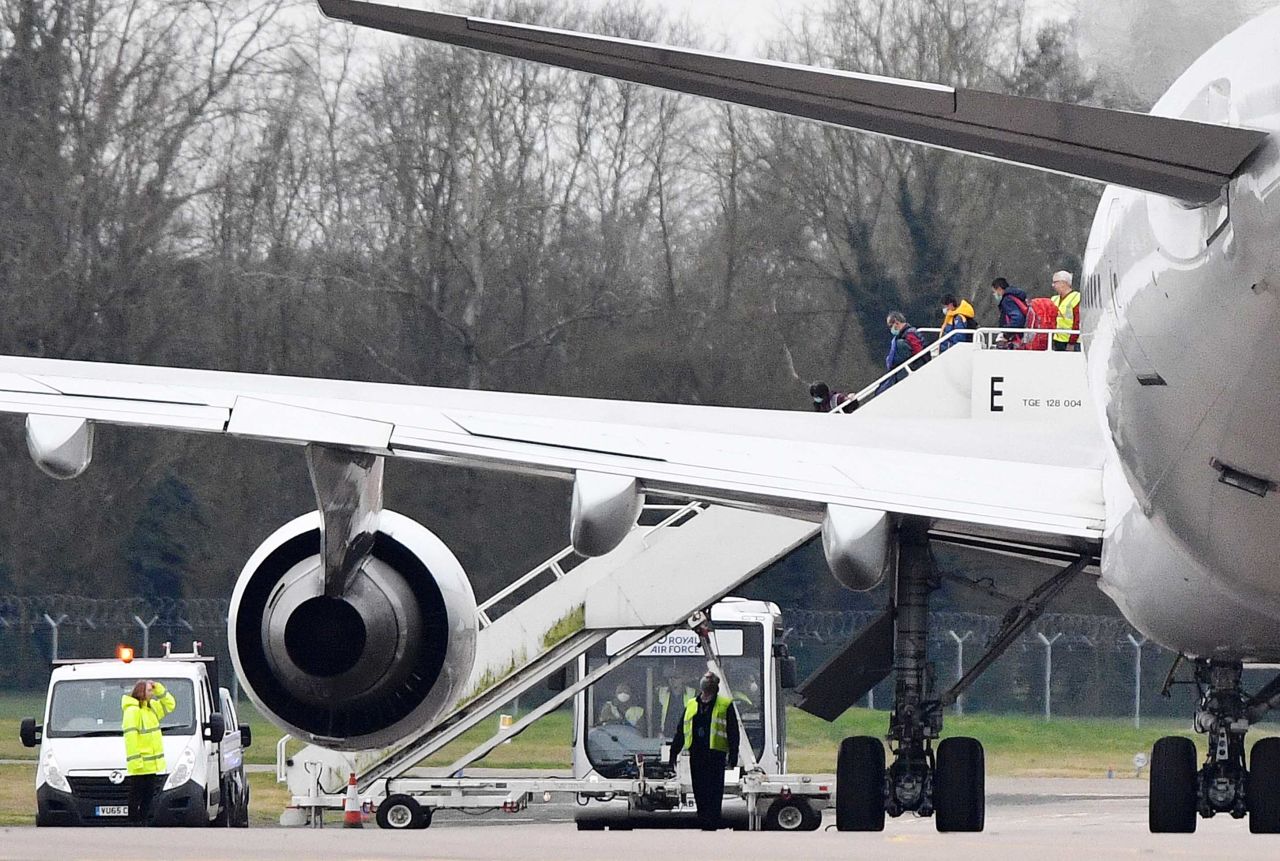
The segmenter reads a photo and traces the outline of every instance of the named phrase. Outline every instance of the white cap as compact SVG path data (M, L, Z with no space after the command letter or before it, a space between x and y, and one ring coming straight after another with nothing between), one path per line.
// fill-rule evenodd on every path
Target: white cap
M1064 270L1061 270L1054 273L1052 277L1052 282L1056 282L1061 281L1071 285L1073 284L1073 278L1072 273Z

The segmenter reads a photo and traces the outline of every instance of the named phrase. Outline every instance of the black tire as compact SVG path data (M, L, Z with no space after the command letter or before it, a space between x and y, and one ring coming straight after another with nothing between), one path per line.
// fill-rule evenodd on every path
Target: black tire
M1252 746L1246 788L1246 796L1248 804L1250 832L1258 834L1280 834L1280 737L1262 738Z
M576 826L578 831L600 831L604 830L604 824L601 820L595 819L577 819Z
M424 830L430 827L433 821L434 808L422 808L418 822L414 827L418 830Z
M815 830L813 808L806 799L799 797L792 797L787 799L779 798L772 803L765 815L763 825L764 830L773 831L802 831ZM820 823L821 817L819 813L817 818Z
M237 806L236 815L232 822L232 827L241 828L246 828L250 827L250 789L246 782L241 799Z
M1182 737L1164 737L1157 740L1152 750L1149 795L1149 829L1151 833L1194 833L1197 825L1197 776L1195 743L1190 739Z
M836 826L838 831L883 831L885 820L884 789L885 777L885 750L880 738L862 736L846 738L841 743L838 754L836 774Z
M378 805L375 817L376 823L380 828L394 830L412 830L427 827L420 824L424 818L424 811L421 805L411 796L400 794L393 794L385 799Z
M934 781L934 800L935 824L938 832L982 832L985 824L985 755L982 745L977 739L966 737L953 737L941 741L937 747Z
M234 800L227 783L224 780L221 784L220 801L220 805L218 813L210 824L215 827L230 827L232 823Z

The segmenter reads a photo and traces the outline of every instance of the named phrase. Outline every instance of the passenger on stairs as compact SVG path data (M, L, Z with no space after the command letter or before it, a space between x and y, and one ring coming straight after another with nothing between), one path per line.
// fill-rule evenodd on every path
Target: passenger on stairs
M853 412L857 407L857 402L850 393L831 390L826 382L814 382L809 389L814 410L818 412L829 413L837 410L844 413Z
M975 312L971 304L966 300L958 300L953 294L947 294L942 297L942 308L944 315L939 338L942 343L939 348L939 353L944 352L956 343L972 342L972 335L957 335L947 340L947 336L953 331L973 329L974 325Z
M885 359L886 369L890 371L903 365L925 348L917 330L909 324L901 311L892 311L887 315L886 323L891 334L888 352ZM908 372L905 369L883 381L875 392L879 394L894 384L906 378ZM921 363L927 360L922 359Z
M1004 277L996 277L991 284L993 294L999 313L999 328L1010 329L1026 328L1028 305L1027 294L1022 289L1011 285ZM1022 341L1022 334L1001 335L1001 347L1017 349Z

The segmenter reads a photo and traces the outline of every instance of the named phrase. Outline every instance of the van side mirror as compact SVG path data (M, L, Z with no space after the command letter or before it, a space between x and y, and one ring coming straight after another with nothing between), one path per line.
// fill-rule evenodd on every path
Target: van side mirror
M205 739L215 744L220 743L224 738L226 729L224 716L219 712L215 712L209 716L209 722L204 724L204 735Z
M239 729L241 736L241 748L248 748L252 742L252 733L250 725L246 723L239 724Z
M29 748L36 747L42 740L42 726L37 725L34 718L24 718L20 724L20 738L24 746Z
M780 687L785 690L790 690L796 688L798 684L796 657L788 655L778 659L779 674L780 680Z

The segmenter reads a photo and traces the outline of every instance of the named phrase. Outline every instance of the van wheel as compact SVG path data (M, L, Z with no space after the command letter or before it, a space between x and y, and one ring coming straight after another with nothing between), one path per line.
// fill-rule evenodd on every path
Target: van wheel
M250 825L250 813L249 808L250 790L246 782L240 801L237 805L234 818L232 822L232 827L243 828L248 828Z
M234 799L233 794L224 781L221 786L221 802L219 810L213 821L210 824L215 827L230 827L233 823L233 813Z
M395 794L386 798L377 808L375 819L380 828L395 830L412 830L427 827L430 823L430 816L413 797L402 794ZM425 818L427 824L421 824Z

